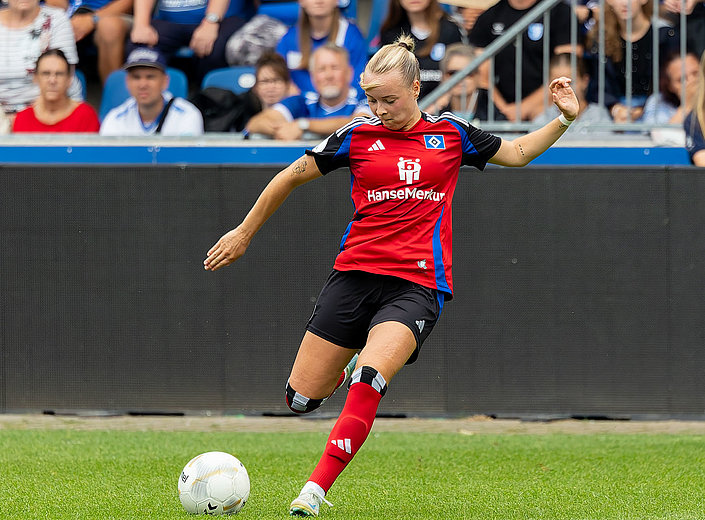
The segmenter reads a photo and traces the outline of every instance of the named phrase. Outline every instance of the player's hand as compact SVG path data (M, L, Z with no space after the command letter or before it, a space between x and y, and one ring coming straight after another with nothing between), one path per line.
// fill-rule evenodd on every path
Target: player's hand
M204 269L214 271L232 263L241 257L245 252L250 242L252 237L246 233L239 227L230 231L221 237L219 241L208 251L207 257L204 261Z
M577 117L579 110L579 104L575 93L570 85L572 79L565 77L559 77L550 82L549 88L554 103L561 111L566 119L571 120L575 119Z

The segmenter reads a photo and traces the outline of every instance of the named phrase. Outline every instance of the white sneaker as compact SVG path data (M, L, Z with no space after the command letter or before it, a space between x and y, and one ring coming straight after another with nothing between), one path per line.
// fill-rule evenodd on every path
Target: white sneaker
M342 387L349 379L352 373L355 369L356 364L358 359L358 353L356 353L349 362L344 369L343 372L345 375L343 380L339 386L335 389Z
M324 502L330 506L333 505L323 497L316 493L302 491L300 495L291 503L289 512L290 516L309 517L316 517L319 515L320 505Z

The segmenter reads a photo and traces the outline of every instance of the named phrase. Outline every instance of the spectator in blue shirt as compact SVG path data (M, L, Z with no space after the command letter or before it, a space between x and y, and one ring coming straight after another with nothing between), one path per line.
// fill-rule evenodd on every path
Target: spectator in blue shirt
M198 60L196 81L200 81L208 71L228 66L225 56L225 48L228 40L233 33L242 26L252 4L245 0L158 0L156 15L152 18L152 14L156 0L134 0L134 23L131 33L132 46L154 46L169 59L179 48L188 45Z
M361 99L365 95L357 81L363 71L368 59L366 42L359 29L342 15L336 0L299 0L301 11L297 24L290 29L282 38L276 46L276 51L286 59L293 81L302 93L314 91L309 71L309 63L312 52L324 44L329 42L348 50L350 63L354 71L353 75L354 85L358 91L358 95Z
M313 51L310 70L315 92L308 92L285 99L251 118L246 127L247 134L259 134L281 140L297 140L308 134L319 136L328 135L344 125L358 115L372 116L366 102L361 102L356 94L356 90L350 86L353 72L346 49L331 43L327 43Z

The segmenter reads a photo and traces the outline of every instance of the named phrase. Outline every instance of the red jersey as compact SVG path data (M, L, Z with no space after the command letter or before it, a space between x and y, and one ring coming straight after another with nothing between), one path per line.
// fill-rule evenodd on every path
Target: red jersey
M351 174L351 195L355 213L343 236L334 268L341 271L356 270L402 278L443 292L452 298L452 202L460 167L467 164L483 170L489 159L495 155L501 143L500 138L471 126L464 120L449 113L436 117L422 112L422 118L409 131L393 131L384 127L378 118L357 118L306 153L313 156L320 171L325 174L340 167L349 167Z
M43 123L37 119L32 105L17 114L13 124L12 132L17 133L23 132L32 133L98 133L100 126L100 122L94 109L88 104L81 102L68 117L54 124L47 124Z

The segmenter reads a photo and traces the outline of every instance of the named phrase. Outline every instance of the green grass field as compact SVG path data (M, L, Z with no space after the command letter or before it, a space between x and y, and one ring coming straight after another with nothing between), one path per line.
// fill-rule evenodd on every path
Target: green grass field
M328 495L334 507L323 506L320 519L552 519L705 519L705 435L641 434L575 435L561 434L533 435L374 433L350 466L346 470ZM177 479L183 466L192 456L205 451L227 451L239 457L248 469L252 485L251 496L239 519L287 519L287 508L318 459L327 437L324 433L224 433L37 430L0 430L0 518L75 519L193 518L183 511L177 496Z

